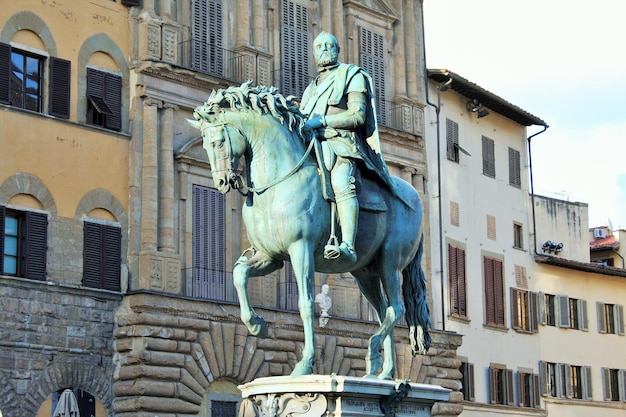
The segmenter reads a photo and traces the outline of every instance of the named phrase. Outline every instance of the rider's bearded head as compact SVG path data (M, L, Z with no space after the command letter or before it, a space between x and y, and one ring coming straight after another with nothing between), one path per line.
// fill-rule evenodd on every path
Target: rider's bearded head
M338 63L339 47L338 42L335 36L326 32L322 32L315 38L313 46L314 48L314 55L316 63L318 67L324 67Z

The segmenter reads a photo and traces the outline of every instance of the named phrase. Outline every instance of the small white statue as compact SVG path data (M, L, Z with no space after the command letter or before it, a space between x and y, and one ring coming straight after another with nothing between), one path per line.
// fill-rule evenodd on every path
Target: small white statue
M332 306L332 300L329 295L330 288L328 284L324 284L322 287L321 292L316 295L315 302L317 304L319 304L321 311L320 315L319 322L320 327L325 327L328 322L329 318L331 317L328 312Z

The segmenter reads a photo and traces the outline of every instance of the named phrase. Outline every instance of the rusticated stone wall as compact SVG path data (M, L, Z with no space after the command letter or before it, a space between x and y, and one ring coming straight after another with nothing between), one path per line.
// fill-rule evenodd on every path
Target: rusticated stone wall
M140 292L125 296L122 306L116 313L114 395L113 407L117 416L197 416L204 405L205 394L214 381L227 380L239 385L259 377L288 375L300 356L303 345L303 335L299 314L257 308L270 326L269 338L261 339L249 335L239 318L239 306L218 304L147 292ZM460 388L460 361L454 358L462 336L453 333L433 332L433 344L427 356L412 356L407 331L398 328L395 333L397 366L397 378L439 385L453 390L450 403L437 403L433 408L433 416L457 416L462 410ZM365 361L368 339L376 330L376 324L331 318L326 328L316 328L316 353L315 372L322 374L336 373L340 375L361 376L365 374Z

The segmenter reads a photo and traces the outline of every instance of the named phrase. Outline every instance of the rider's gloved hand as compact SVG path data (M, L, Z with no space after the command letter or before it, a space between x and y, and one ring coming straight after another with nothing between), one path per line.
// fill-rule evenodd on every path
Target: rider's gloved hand
M326 125L324 117L316 114L314 114L306 121L304 125L305 129L315 130L325 126Z

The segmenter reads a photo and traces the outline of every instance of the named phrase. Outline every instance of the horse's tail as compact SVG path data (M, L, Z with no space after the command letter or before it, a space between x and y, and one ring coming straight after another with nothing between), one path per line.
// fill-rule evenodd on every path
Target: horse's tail
M423 244L424 236L422 235L417 253L414 258L403 271L403 294L406 311L405 317L408 324L413 355L420 354L426 354L431 344L431 338L429 331L431 325L429 308L427 302L426 291L426 278L421 266L421 262L423 254Z

